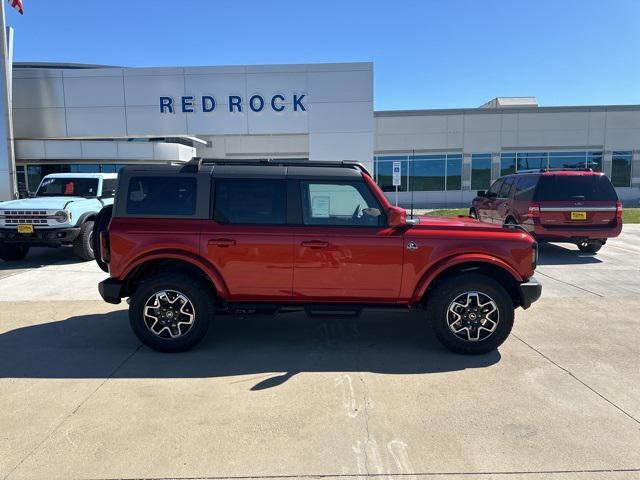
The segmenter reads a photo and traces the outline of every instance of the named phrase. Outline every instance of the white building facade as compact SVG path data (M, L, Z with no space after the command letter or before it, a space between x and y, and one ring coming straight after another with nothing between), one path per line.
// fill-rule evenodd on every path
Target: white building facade
M476 190L483 189L502 174L524 168L586 166L602 170L609 175L625 203L637 203L640 196L640 106L538 107L533 99L494 99L480 108L373 112L373 63L342 63L330 64L155 68L129 68L68 65L16 64L13 69L12 107L18 184L22 194L35 190L43 175L55 172L112 172L127 164L184 162L194 156L230 159L284 158L315 160L357 160L367 165L385 191L391 192L391 164L400 160L402 168L399 202L423 207L466 206Z

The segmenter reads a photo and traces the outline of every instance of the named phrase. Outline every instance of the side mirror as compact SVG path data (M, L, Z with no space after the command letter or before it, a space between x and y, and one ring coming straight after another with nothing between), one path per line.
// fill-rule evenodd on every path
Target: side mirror
M477 196L480 197L486 197L487 195L485 190L478 190L477 192Z
M405 226L407 224L406 217L406 210L399 207L391 206L387 212L388 222L388 226L394 228Z

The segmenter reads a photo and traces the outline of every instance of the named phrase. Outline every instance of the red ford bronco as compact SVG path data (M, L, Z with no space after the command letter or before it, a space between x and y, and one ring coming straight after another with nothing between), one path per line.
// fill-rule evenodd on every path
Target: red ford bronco
M310 315L358 315L364 308L423 309L441 343L453 351L463 353L485 353L502 345L512 329L515 307L527 308L541 296L541 286L533 277L537 259L537 243L519 226L490 225L467 217L407 219L406 210L392 206L363 166L355 162L231 161L195 159L183 166L125 167L119 175L115 205L104 209L95 221L96 261L111 276L99 284L99 292L106 302L117 303L128 296L131 328L143 343L154 349L167 352L188 350L203 338L216 311L238 312L303 310Z

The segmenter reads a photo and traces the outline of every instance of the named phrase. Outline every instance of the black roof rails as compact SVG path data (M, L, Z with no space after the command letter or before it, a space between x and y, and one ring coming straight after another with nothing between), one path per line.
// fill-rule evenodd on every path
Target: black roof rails
M317 167L350 168L359 170L371 177L373 176L362 163L355 161L348 160L338 161L316 161L288 159L252 159L242 160L222 159L194 157L182 168L182 171L189 172L197 172L202 165L227 165L274 166L290 166Z
M559 171L588 171L593 172L594 170L589 167L545 167L543 168L535 168L518 170L515 174L538 173L550 172Z

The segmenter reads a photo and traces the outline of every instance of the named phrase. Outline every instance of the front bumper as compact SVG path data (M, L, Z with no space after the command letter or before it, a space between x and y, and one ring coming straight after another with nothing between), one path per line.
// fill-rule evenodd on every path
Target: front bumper
M80 227L52 229L35 229L33 233L29 234L24 234L18 233L16 229L8 228L0 228L0 242L10 244L18 244L28 246L59 246L66 243L72 243L78 236L80 232Z
M108 278L98 284L99 293L104 300L109 303L115 304L119 304L121 301L123 288L124 284L120 281L112 278Z
M528 281L520 284L519 287L520 291L521 303L522 308L527 309L531 304L539 299L541 295L542 291L542 285L534 278L536 277L531 277Z

